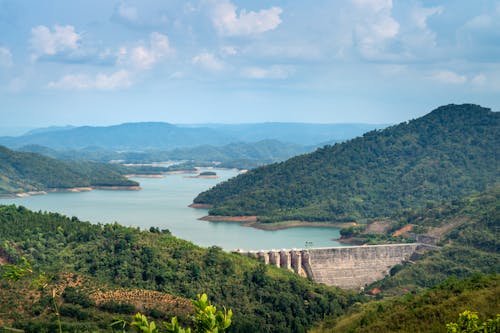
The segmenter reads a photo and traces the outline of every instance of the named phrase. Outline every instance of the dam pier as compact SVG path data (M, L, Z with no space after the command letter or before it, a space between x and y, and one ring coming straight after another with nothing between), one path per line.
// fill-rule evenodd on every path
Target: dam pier
M259 258L266 264L290 270L301 276L310 278L316 282L347 289L359 289L388 275L392 267L403 262L411 260L414 255L423 250L436 249L437 247L419 243L406 243L404 244L373 245L333 247L323 248L267 250L253 251L238 251L238 253Z

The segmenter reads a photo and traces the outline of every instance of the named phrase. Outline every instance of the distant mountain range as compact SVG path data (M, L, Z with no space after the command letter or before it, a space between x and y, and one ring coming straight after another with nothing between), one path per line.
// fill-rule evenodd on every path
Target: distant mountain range
M143 123L128 123L114 126L98 127L85 126L81 127L52 127L33 130L21 136L15 137L0 137L0 144L12 148L18 148L33 144L59 150L82 149L88 147L98 147L103 149L127 151L162 150L169 150L182 147L192 147L204 145L220 146L238 142L252 142L271 139L305 146L342 141L362 134L367 131L377 128L384 127L384 125L358 124L316 124L294 123L271 123L239 125L201 125L179 126L166 123L154 122L147 122Z
M312 146L330 144L351 139L371 130L385 128L388 124L341 123L337 124L286 123L287 122L269 122L267 123L243 124L212 124L190 125L189 127L197 126L210 128L224 133L240 141L247 142L252 142L270 139L307 146Z
M481 191L499 182L500 113L475 105L466 104L443 106L420 118L381 130L376 130L344 143L324 147L312 153L296 157L284 162L258 168L220 184L196 197L194 203L214 205L209 214L218 215L258 215L261 221L292 220L319 221L348 221L387 216L397 210L408 208L419 208L431 204L462 197L476 191Z
M54 158L65 160L84 160L101 162L120 161L124 163L147 163L172 160L183 160L203 163L208 162L214 162L221 163L227 166L242 168L253 167L274 162L285 160L296 155L311 151L315 148L313 147L306 147L290 143L285 143L275 140L264 140L254 143L232 143L222 146L205 145L193 147L176 148L172 150L160 151L162 150L129 151L123 152L104 149L97 147L89 147L78 150L57 150L38 145L30 145L24 146L18 149L20 151L37 153Z

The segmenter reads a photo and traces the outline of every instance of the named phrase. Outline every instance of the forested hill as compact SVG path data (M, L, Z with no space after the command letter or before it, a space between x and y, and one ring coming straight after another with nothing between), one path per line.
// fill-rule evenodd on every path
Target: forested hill
M179 310L175 304L165 304L154 290L164 296L173 295L184 298L195 298L196 294L207 293L219 309L223 305L235 312L230 332L303 332L326 315L339 316L348 307L362 298L353 293L322 285L318 285L289 271L267 266L255 260L236 254L226 253L216 247L204 249L170 235L168 231L155 228L145 231L116 224L98 225L53 213L32 212L23 207L0 206L0 263L21 264L21 255L31 263L33 272L31 278L35 280L23 288L20 282L9 284L4 281L0 264L0 312L2 316L2 325L8 324L31 333L56 332L51 296L53 288L57 289L63 332L111 332L110 324L118 317L127 319L141 309L158 322L169 320ZM108 295L106 304L95 299L95 294ZM46 287L37 288L35 283L44 277L46 281ZM63 277L69 275L74 277L67 281ZM125 296L139 294L139 298Z
M339 319L324 322L321 330L312 331L316 333L339 332L446 332L445 324L456 320L458 314L466 309L478 313L482 319L493 318L500 313L500 240L498 227L500 223L500 186L490 190L428 209L416 211L405 211L394 222L397 230L405 226L413 226L413 232L437 236L441 250L420 254L419 260L411 260L395 266L390 271L390 275L366 288L377 293L377 298L386 298L383 300L371 302L362 306L353 308L350 314Z
M31 191L37 191L53 189L63 189L77 187L100 186L137 186L139 183L124 178L117 166L106 164L87 162L65 162L57 160L34 153L27 153L15 152L0 145L0 195L17 193Z
M326 146L310 154L299 156L284 162L258 168L218 185L196 197L193 202L213 205L210 215L259 215L261 221L298 219L308 221L343 221L386 216L397 210L408 207L417 208L425 206L429 202L440 202L462 197L474 191L481 191L499 182L498 151L500 144L500 114L479 106L470 104L456 105L452 104L440 107L423 117L378 131L369 132L361 137L333 146Z

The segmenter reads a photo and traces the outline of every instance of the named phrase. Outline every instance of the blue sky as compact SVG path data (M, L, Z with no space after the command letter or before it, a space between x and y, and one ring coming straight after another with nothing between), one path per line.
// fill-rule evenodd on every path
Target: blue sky
M167 0L115 1L90 0L82 1L44 1L0 0L0 110L3 126L30 127L53 125L104 125L135 121L165 121L175 123L290 121L324 123L351 122L394 123L418 117L443 104L469 102L500 110L500 1L419 1L415 0L263 1L210 0L188 1Z

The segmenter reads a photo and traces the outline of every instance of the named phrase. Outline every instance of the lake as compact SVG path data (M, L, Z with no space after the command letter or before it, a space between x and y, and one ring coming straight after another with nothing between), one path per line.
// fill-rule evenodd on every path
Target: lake
M186 178L183 174L168 175L164 178L149 178L133 179L140 182L142 191L114 191L98 190L76 193L56 193L11 199L0 199L0 204L11 204L22 205L34 211L49 211L61 213L70 216L76 216L81 220L86 220L96 223L104 223L117 222L124 225L148 229L152 226L170 230L176 236L204 247L216 245L228 251L240 248L246 250L293 248L305 248L305 242L312 242L313 247L337 246L342 245L332 240L340 237L338 228L316 227L298 227L281 230L267 231L241 226L237 223L198 221L199 218L208 214L207 210L187 207L198 193L208 189L223 180L236 176L237 172L230 170L216 170L220 179Z

